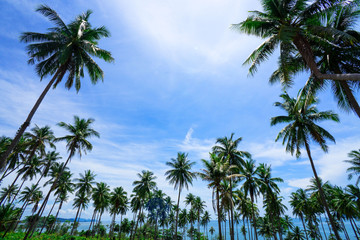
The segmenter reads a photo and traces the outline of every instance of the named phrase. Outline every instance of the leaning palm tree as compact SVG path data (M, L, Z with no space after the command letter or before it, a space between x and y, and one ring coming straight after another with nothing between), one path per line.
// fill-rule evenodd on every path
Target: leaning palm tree
M86 154L87 152L92 150L92 144L87 140L93 136L98 137L100 136L98 132L91 128L91 126L95 119L81 119L77 116L74 116L74 125L61 122L58 125L68 131L70 134L63 137L57 138L56 141L66 141L67 151L70 153L63 167L58 176L56 176L52 185L39 210L38 214L40 217L42 213L52 192L55 188L58 180L61 177L62 173L67 166L73 156L77 153L81 159L82 153ZM37 221L34 221L29 229L29 230L25 236L26 240L30 233L30 231L34 231Z
M175 230L174 239L177 238L177 228L178 224L179 208L180 196L181 192L184 186L187 190L190 183L192 185L193 178L197 177L196 176L195 173L191 172L191 168L195 163L196 162L191 162L187 158L187 154L179 152L176 159L172 158L171 161L165 164L169 166L173 169L168 170L165 174L167 180L169 180L169 183L174 185L174 189L179 189L176 211Z
M218 217L219 239L222 239L221 222L222 221L221 217L220 200L220 196L221 182L228 177L230 172L232 171L235 166L230 166L228 158L221 156L214 153L210 153L210 160L206 160L202 159L204 165L204 169L197 173L202 180L209 182L208 187L213 189L213 199L216 195L216 209L215 207Z
M282 78L286 78L285 81L291 81L289 76L301 69L301 65L306 65L317 79L327 79L344 81L349 80L360 81L360 73L335 74L331 72L322 73L315 59L314 49L326 43L341 47L333 41L338 38L342 41L350 43L357 41L353 36L332 26L322 26L321 21L327 13L335 17L337 13L330 12L336 7L346 6L352 4L351 2L326 0L322 1L313 1L295 0L291 1L277 0L272 1L264 0L260 0L265 11L252 11L250 16L244 21L238 24L232 24L233 28L247 34L252 35L266 39L248 58L244 63L253 63L248 71L252 74L256 71L259 64L265 60L280 46L280 63ZM290 55L294 55L298 52L301 56L304 64L297 64L300 66L289 65L287 61ZM317 44L311 44L315 39ZM349 61L348 65L353 64Z
M348 155L349 158L352 158L349 160L345 160L345 162L350 163L352 166L347 169L348 174L349 172L348 179L351 180L354 175L359 175L356 181L356 185L358 185L360 181L360 150L352 150Z
M225 137L223 138L219 138L216 140L216 144L219 144L213 147L213 152L217 154L220 154L224 156L229 158L230 165L236 165L240 166L244 163L246 158L250 158L251 156L249 152L243 151L238 150L238 146L242 139L241 137L238 138L233 140L234 134L235 133L231 133L230 138ZM230 234L231 240L234 240L234 223L233 216L234 218L233 204L230 204L230 216L231 220L230 225ZM232 179L230 179L230 195L232 200L232 187L233 189L232 183Z
M307 194L303 189L299 189L295 192L291 193L290 200L290 204L293 210L292 212L294 216L299 217L300 217L304 230L304 231L306 235L306 239L308 239L308 236L306 226L304 222L304 218L306 215L307 210L308 198Z
M330 111L319 112L315 105L317 103L317 99L313 96L306 96L305 91L300 91L297 98L292 98L286 93L280 95L284 102L276 102L275 105L286 111L287 115L274 117L271 120L271 126L281 123L288 123L279 133L275 141L277 141L281 138L283 138L283 145L286 145L286 151L291 153L293 155L295 152L296 157L300 157L301 153L301 148L305 147L314 175L317 184L319 189L320 197L325 209L337 239L340 239L340 237L326 201L324 193L319 180L311 154L310 147L310 141L311 139L316 143L320 145L321 149L327 153L328 147L326 144L326 139L335 142L334 137L327 131L315 123L326 120L332 120L339 123L338 115Z
M0 164L0 169L6 164L6 160L30 123L36 111L47 93L51 87L55 88L62 80L65 75L68 74L65 87L69 89L74 85L78 92L81 86L80 78L84 77L84 68L87 69L91 82L95 85L99 80L103 80L104 75L102 70L96 63L91 56L97 57L107 62L111 62L114 60L109 52L98 47L98 41L103 37L109 37L110 33L104 26L98 27L92 27L88 20L92 12L89 10L82 14L77 16L75 20L68 24L65 24L56 11L45 5L41 5L35 10L49 19L56 26L49 29L50 31L46 33L26 32L21 35L20 40L26 43L30 43L27 47L30 58L28 64L36 64L36 70L41 79L52 74L52 79L51 79L33 107L25 121L21 126L11 144L5 153L1 155Z
M76 215L76 216L73 223L73 227L70 234L73 235L77 228L78 223L80 222L80 218L81 210L83 210L87 208L88 207L89 197L87 193L83 191L78 191L75 196L73 206L74 208L78 208Z

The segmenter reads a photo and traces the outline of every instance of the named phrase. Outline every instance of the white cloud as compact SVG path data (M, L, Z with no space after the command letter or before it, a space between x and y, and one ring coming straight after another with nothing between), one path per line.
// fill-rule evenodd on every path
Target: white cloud
M303 189L307 188L310 184L310 179L312 178L302 178L298 179L291 179L286 181L288 185L294 187L299 188L303 188Z
M139 37L137 40L149 49L153 49L157 53L188 70L195 71L202 69L208 71L215 70L208 65L220 65L229 63L233 59L240 56L243 59L250 54L249 49L253 49L258 45L260 40L240 34L229 29L230 24L237 23L244 20L248 15L248 11L256 9L259 5L257 1L251 2L237 1L203 0L193 1L189 0L175 1L165 1L151 0L147 1L135 0L133 1L109 1L114 10L119 12L118 16L125 20L130 30Z

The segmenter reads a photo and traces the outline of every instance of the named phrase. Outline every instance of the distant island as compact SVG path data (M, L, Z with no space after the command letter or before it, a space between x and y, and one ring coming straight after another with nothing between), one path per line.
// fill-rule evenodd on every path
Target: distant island
M74 222L74 218L58 218L57 220L61 222L70 221L70 222ZM91 219L83 219L81 218L77 221L82 222L91 222Z

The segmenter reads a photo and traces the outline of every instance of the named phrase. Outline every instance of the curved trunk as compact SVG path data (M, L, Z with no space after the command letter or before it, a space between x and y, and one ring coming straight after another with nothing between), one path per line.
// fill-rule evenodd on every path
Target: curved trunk
M56 223L59 212L62 207L63 201L61 201L57 212L55 217L55 221L51 228L49 232L51 233Z
M313 74L319 79L326 79L344 81L350 80L351 81L359 81L360 79L360 74L356 73L346 74L325 74L321 73L315 61L315 59L311 48L309 43L303 36L298 33L294 38L293 41L294 44L298 50L306 64L310 69Z
M61 78L65 75L64 66L61 67L59 67L59 68L53 77L49 82L43 91L33 107L30 112L25 121L21 126L17 132L16 135L5 153L1 156L0 161L0 169L2 169L6 164L7 159L19 141L21 137L24 133L27 127L29 126L32 119L34 115L41 103L47 93L55 81L58 77L58 76ZM59 76L60 72L62 74Z
M306 149L311 165L317 185L318 185L320 196L320 198L327 214L332 227L334 233L337 240L341 240L340 236L337 229L334 221L332 216L331 215L327 202L326 202L324 193L318 176L314 165L309 146L306 140L305 141L305 145Z
M178 220L179 209L179 205L181 190L181 186L179 186L178 200L177 203L176 219L175 224L175 231L173 239L174 237L174 240L178 239L177 238L177 234Z
M217 205L218 221L219 235L219 239L222 240L221 225L221 215L219 201L219 190L217 187L216 192L216 199Z

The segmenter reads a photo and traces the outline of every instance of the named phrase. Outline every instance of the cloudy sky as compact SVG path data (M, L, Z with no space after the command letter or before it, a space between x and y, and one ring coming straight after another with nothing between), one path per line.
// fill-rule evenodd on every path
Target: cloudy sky
M176 156L178 152L187 152L190 160L196 162L195 171L203 168L199 159L206 159L217 138L227 136L234 132L236 137L243 137L240 149L250 152L258 163L266 163L272 166L274 176L283 178L285 182L281 186L282 193L286 200L291 192L300 187L306 187L312 174L306 155L299 159L286 154L282 145L273 141L282 126L270 127L270 118L283 113L272 105L282 92L281 85L268 85L268 78L276 66L276 54L263 64L255 76L249 78L246 66L242 65L247 56L261 43L261 39L248 36L229 29L230 24L242 22L251 10L261 10L259 1L231 0L146 0L109 0L105 1L87 0L46 1L6 0L0 2L1 13L0 18L0 134L12 137L25 118L49 79L40 81L34 70L34 66L28 65L25 44L19 42L19 35L25 31L44 32L53 25L34 9L44 2L57 11L67 24L77 15L89 9L94 10L90 20L93 26L105 25L111 31L111 37L100 41L100 46L113 54L115 62L110 64L97 60L105 73L104 82L93 86L85 75L80 92L66 90L62 84L49 92L32 121L32 125L51 126L58 137L66 133L55 124L61 121L72 123L74 115L95 119L94 127L101 135L101 139L91 139L95 149L81 159L73 158L70 168L75 177L89 168L97 174L96 180L108 183L112 188L122 186L131 194L132 184L141 170L150 170L156 174L158 187L175 200L177 195L172 186L165 180L164 173L168 169L165 163ZM344 113L338 109L329 89L325 89L320 95L319 110L333 110L340 115L341 123L322 123L335 137L338 143L329 145L329 153L325 154L315 145L311 146L319 174L324 179L341 186L348 184L346 172L347 164L343 162L347 157L348 152L360 148L359 121L354 114ZM206 188L206 184L197 179L189 191L205 200L211 212L211 190ZM306 74L296 77L296 83L289 93L294 96L306 80ZM75 217L70 200L61 212L61 217ZM57 150L66 158L65 144L59 144ZM81 214L85 218L91 218L92 209ZM12 176L5 181L4 185L12 181Z

